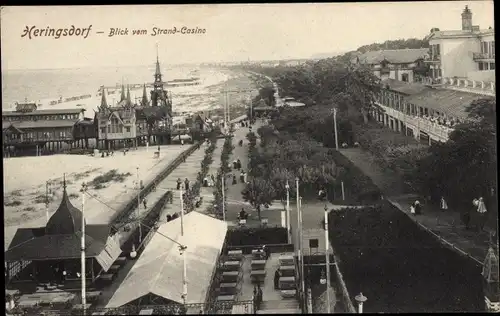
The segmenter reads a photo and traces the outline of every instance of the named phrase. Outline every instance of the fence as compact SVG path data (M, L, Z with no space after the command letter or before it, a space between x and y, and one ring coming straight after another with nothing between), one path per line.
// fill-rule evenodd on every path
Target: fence
M337 278L340 290L341 290L341 295L343 302L342 302L346 312L353 313L357 313L355 308L350 297L347 287L344 281L343 276L340 270L339 264L338 264L340 261L334 252L333 254L334 260L337 264L335 265L335 271Z
M201 143L197 142L190 147L186 150L173 161L159 174L150 182L139 192L139 198L141 199L151 192L155 185L164 179L181 163L190 155L196 150L200 147ZM134 196L125 206L121 211L115 214L111 222L115 224L125 220L133 211L137 205L137 196Z
M249 301L231 302L194 303L184 305L175 303L167 305L150 305L136 306L128 305L115 308L93 308L87 309L84 314L83 309L73 308L52 309L47 307L38 306L34 308L25 309L16 307L8 314L16 316L36 315L53 316L94 315L138 315L141 310L153 310L153 315L174 315L197 314L232 314L233 307L238 307L239 310L253 311L253 303L250 299Z

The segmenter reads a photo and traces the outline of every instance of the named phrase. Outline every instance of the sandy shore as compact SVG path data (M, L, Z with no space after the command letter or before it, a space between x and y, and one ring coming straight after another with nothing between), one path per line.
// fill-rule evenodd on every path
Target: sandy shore
M161 146L161 158L157 159L153 157L153 152L157 149L141 147L136 151L131 151L125 156L117 151L114 156L105 158L75 155L59 155L36 157L28 157L4 159L4 225L6 229L5 244L10 243L11 237L7 230L15 231L18 227L30 227L41 226L46 223L46 210L45 203L46 181L50 182L49 209L50 215L56 210L60 203L62 195L62 186L63 174L66 173L67 191L71 201L77 208L81 208L81 197L79 193L82 183L88 183L88 192L109 206L104 205L96 200L88 197L85 202L85 214L88 223L92 223L94 217L103 212L114 212L110 208L116 209L127 203L136 190L135 185L138 166L140 179L146 183L151 179L188 147L179 145Z

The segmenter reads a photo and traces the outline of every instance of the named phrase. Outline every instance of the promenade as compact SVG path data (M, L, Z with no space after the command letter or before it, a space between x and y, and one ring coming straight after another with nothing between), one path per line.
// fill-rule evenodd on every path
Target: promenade
M463 254L471 257L477 262L482 264L487 252L489 244L490 233L494 233L493 229L485 227L485 231L477 232L466 230L460 219L460 214L450 209L444 211L429 205L423 205L423 213L417 217L410 214L410 205L417 199L422 202L422 198L415 194L402 194L401 189L401 180L392 172L382 168L377 164L369 153L359 148L340 149L340 152L364 173L372 179L382 192L386 200L394 205L408 216L424 229L437 237L441 242Z

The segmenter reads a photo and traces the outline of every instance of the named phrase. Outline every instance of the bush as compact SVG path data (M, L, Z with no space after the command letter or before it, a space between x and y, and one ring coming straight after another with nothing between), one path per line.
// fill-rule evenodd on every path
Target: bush
M14 201L8 201L4 202L4 206L8 206L12 207L14 206L18 206L22 204L23 203L17 200L12 200Z
M232 230L228 230L225 243L227 247L236 246L262 245L267 244L287 244L288 241L287 230L286 228L280 227L271 228L270 226L265 228L240 228Z
M94 186L94 189L97 189L105 187L104 184L113 181L118 182L122 182L127 178L125 177L131 176L131 173L127 172L128 173L118 173L117 169L112 169L103 175L97 176L88 184Z

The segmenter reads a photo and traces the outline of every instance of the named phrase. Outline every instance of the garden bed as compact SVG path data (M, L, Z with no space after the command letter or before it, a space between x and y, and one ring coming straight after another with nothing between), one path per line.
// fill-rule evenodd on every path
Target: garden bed
M356 210L346 209L330 213L330 240L340 261L338 263L353 303L355 303L354 296L361 292L369 299L364 307L366 312L392 312L396 313L413 312L449 312L480 311L484 310L484 299L480 266L475 262L456 253L442 245L393 206L384 203L380 206Z

